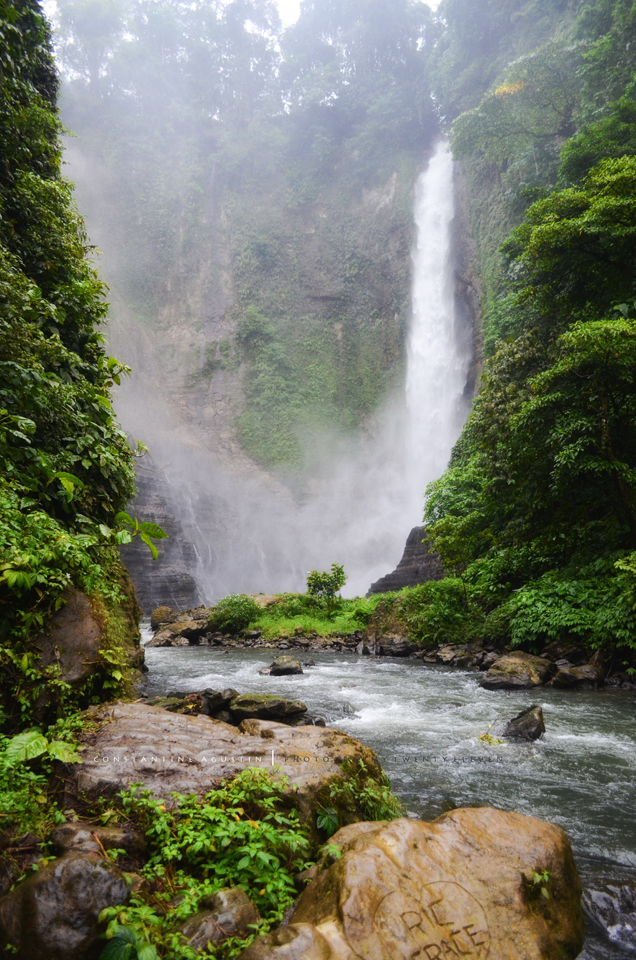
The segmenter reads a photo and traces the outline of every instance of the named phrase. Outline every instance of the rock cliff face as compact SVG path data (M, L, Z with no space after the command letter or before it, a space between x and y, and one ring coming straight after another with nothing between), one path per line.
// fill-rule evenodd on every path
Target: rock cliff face
M408 536L403 556L396 569L371 585L367 595L396 591L408 586L413 586L433 580L440 580L443 576L443 568L439 556L435 553L429 553L430 544L426 536L426 529L422 526L413 528Z
M157 541L158 558L154 561L147 546L137 538L132 543L122 547L121 555L135 585L138 599L144 614L148 615L158 606L166 604L176 609L185 609L194 607L204 600L200 586L190 571L196 570L198 557L196 544L189 534L184 523L175 516L173 503L174 493L156 468L151 457L137 466L137 495L131 508L138 517L158 524L168 536L165 540Z
M110 350L133 368L133 377L120 386L115 407L127 432L148 444L154 461L140 462L137 498L129 510L142 519L155 519L169 534L155 563L142 546L133 545L123 552L145 612L162 603L181 609L231 593L302 589L308 568L326 569L334 559L344 563L352 590L362 593L401 548L399 524L382 531L368 524L369 513L392 485L385 466L395 460L388 448L377 463L368 456L400 404L410 303L414 181L426 160L426 145L416 154L392 154L376 186L353 186L344 166L300 201L275 177L263 183L232 186L213 180L202 186L200 209L182 209L172 263L143 312L137 303L143 280L132 284L139 263L123 263L117 228L106 212L119 187L113 170L97 183L100 161L75 142L67 155L90 233L103 253L102 271L111 288ZM471 253L461 179L458 174L456 302L458 321L474 330L479 299L471 272Z

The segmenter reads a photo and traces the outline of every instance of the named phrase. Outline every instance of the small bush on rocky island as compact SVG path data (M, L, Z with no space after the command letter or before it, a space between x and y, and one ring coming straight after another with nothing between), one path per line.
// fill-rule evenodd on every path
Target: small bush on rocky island
M261 611L259 607L251 597L244 595L231 595L224 598L215 606L209 619L209 624L212 629L231 634L238 634L241 630L245 629L258 618Z
M316 601L324 605L328 616L332 615L338 605L339 593L348 578L342 565L332 563L330 571L320 572L314 570L309 572L307 579L307 594Z
M258 619L251 624L260 629L264 638L290 637L296 635L331 635L340 636L364 629L381 598L379 595L368 598L338 599L337 610L329 611L327 606L308 594L287 593L278 595L276 601L259 610Z

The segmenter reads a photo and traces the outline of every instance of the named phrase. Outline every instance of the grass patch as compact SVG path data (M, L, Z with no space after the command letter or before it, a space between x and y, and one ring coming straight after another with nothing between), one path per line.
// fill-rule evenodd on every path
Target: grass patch
M367 598L358 598L348 599L336 598L331 610L323 598L313 597L307 594L286 593L278 595L277 600L261 611L257 619L251 622L250 627L260 629L264 639L317 634L321 636L335 636L349 634L365 628L382 597L378 595Z

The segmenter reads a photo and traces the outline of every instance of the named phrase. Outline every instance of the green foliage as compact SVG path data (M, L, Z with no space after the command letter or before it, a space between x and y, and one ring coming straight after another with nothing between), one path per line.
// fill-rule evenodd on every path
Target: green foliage
M342 588L348 579L341 564L332 563L330 570L326 572L310 571L307 577L307 592L312 596L325 599L333 598Z
M336 833L340 826L338 814L336 810L332 807L322 808L318 814L316 820L316 825L318 830L323 832L328 839Z
M634 646L636 642L636 618L625 578L616 574L612 561L606 560L585 567L546 574L537 580L526 584L514 593L507 605L510 618L510 636L513 646L521 645L539 650L547 642L569 636L585 640L591 647Z
M636 542L636 406L634 334L636 195L632 37L636 28L633 4L619 0L600 0L579 5L574 20L561 4L561 33L499 71L480 92L481 102L457 119L452 138L466 165L484 289L484 323L488 355L480 392L445 475L428 488L425 520L448 573L459 578L455 597L449 588L449 638L487 638L540 651L549 640L576 637L593 647L622 648L628 664L636 644L631 553ZM477 9L469 0L444 5L445 12ZM517 225L498 253L503 233ZM501 7L500 37L507 12Z
M380 599L379 594L369 598L339 599L333 609L329 609L326 602L309 594L280 594L274 603L260 609L258 619L254 621L253 626L260 628L265 638L288 637L300 634L343 635L365 628Z
M362 759L345 761L341 768L342 776L334 780L329 787L328 792L329 797L335 804L334 810L341 824L361 819L369 821L395 820L405 815L405 809L400 801L392 794L388 778L382 774L380 781L372 775ZM332 816L329 822L334 822Z
M117 925L116 932L107 942L100 955L100 960L158 960L158 955L155 947L148 943L131 927Z
M539 872L531 871L529 880L526 878L526 892L531 896L536 890L545 900L550 900L551 896L549 888L552 878L551 874L547 869Z
M522 183L525 189L555 181L559 149L564 137L574 132L574 116L579 100L581 82L578 71L583 55L582 47L570 43L552 41L544 47L514 62L502 81L487 93L478 107L462 114L452 127L452 143L454 152L459 158L478 153L504 170L504 181L509 187Z
M230 595L220 600L215 606L209 619L209 625L212 629L233 634L237 634L242 630L246 628L259 617L261 611L259 607L251 597L244 595Z
M189 959L191 954L183 939L171 929L195 913L202 898L224 887L241 886L256 904L263 920L246 940L232 940L224 945L224 956L235 956L260 932L264 932L279 921L296 894L292 875L307 865L305 861L310 847L307 829L300 823L297 810L289 805L287 781L259 769L250 769L203 797L172 795L170 807L134 786L122 793L117 805L126 818L132 818L144 829L147 842L147 861L141 872L157 890L155 898L162 906L160 913L133 896L131 907L104 909L100 919L109 921L107 935L119 936L122 926L130 927L137 937L156 944L165 960Z
M3 830L17 836L31 831L42 838L48 834L55 823L64 822L64 817L48 794L52 760L60 760L65 763L77 762L80 758L76 751L74 743L74 724L60 722L43 733L39 728L33 728L11 738L0 735L0 823Z
M91 250L68 183L61 175L61 127L56 110L57 81L51 55L49 29L36 3L20 0L3 4L0 17L2 84L0 92L0 501L0 646L2 723L32 722L30 713L38 699L60 709L72 701L70 688L59 680L59 667L39 668L35 638L53 612L63 604L65 589L73 585L112 605L126 601L119 587L120 570L115 546L128 537L119 514L134 491L133 455L112 411L108 392L129 369L105 354L98 326L106 316L105 288L89 260ZM102 691L107 687L108 665L105 661Z
M561 152L560 179L570 184L577 184L583 181L592 168L604 159L636 155L636 104L633 98L622 97L617 101L610 105L601 119L585 124L576 134L567 141Z
M338 594L348 579L342 566L332 562L330 570L325 572L310 571L307 577L307 592L310 596L325 604L328 616L332 615L338 603Z
M607 312L615 301L633 299L636 294L636 277L634 273L633 250L636 237L636 156L601 161L586 177L581 188L558 191L532 205L527 212L524 223L515 230L503 250L511 265L514 302L527 317L526 322L539 322L545 330L544 336L552 336L575 318L595 319Z
M4 756L6 762L10 765L15 765L21 762L31 760L46 754L53 759L68 763L79 762L81 758L72 744L58 740L48 740L38 729L31 729L15 736L6 742Z

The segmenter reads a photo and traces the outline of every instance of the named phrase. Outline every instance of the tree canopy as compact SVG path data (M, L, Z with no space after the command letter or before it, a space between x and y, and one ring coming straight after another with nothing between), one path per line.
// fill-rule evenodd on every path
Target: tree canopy
M105 355L99 326L106 314L105 288L90 261L91 249L68 182L61 175L60 122L56 112L57 78L52 59L48 26L35 0L3 1L0 10L0 356L0 660L3 676L0 705L11 719L29 709L44 680L35 665L34 639L51 612L59 607L65 590L71 585L115 599L119 596L116 541L126 537L116 516L135 490L131 450L111 407L109 389L126 368Z

